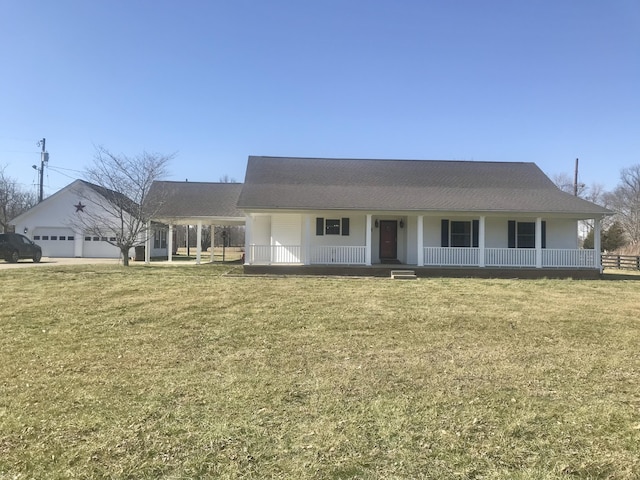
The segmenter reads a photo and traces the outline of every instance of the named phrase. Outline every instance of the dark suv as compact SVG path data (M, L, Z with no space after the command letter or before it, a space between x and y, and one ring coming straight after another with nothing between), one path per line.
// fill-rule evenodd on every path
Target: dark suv
M42 256L42 252L41 247L36 244L24 235L13 233L0 234L0 257L4 258L7 262L18 262L19 259L24 258L31 258L35 264L39 262Z

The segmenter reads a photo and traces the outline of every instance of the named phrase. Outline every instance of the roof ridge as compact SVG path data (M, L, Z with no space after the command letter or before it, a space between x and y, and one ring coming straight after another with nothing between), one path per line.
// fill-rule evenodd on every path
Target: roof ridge
M412 159L390 158L364 158L342 157L309 157L287 156L252 155L251 155L248 158L264 159L299 160L317 160L340 161L364 161L383 162L387 161L398 162L431 162L454 163L470 163L499 164L503 165L508 164L527 164L525 165L535 164L535 162L517 161L478 160L440 159Z

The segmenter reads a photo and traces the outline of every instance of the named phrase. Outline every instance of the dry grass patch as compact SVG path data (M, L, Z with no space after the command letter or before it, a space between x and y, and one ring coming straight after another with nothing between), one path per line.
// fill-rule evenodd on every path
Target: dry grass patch
M640 284L634 281L428 279L415 282L395 282L384 279L224 277L227 268L206 265L170 268L99 266L0 271L3 292L0 309L0 478L351 478L632 479L640 476L640 361L638 357Z

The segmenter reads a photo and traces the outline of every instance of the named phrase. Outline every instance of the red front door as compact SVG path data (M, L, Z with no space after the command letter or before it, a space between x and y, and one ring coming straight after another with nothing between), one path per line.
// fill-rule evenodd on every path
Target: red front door
M397 259L397 221L393 220L382 220L379 222L380 230L380 243L379 256L381 260L393 259Z

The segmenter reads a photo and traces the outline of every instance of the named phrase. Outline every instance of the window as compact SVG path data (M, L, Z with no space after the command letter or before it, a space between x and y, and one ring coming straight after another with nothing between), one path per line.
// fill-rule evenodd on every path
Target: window
M67 239L69 241L74 241L75 237L73 236L68 236Z
M63 241L66 240L66 236L59 236L59 240Z
M154 247L152 248L158 249L162 249L167 248L167 231L165 230L156 230L154 233Z
M116 242L116 237L109 237L109 241L112 242Z
M451 225L451 231L450 235L451 239L451 247L471 247L471 222L467 221L452 221L450 225Z
M508 223L508 248L535 248L535 222L521 222L510 220ZM541 227L541 244L542 248L546 248L546 222L542 220Z
M42 240L49 240L49 236L45 235L43 235L42 238Z
M96 236L94 236L93 239L93 241L100 241L100 237Z
M107 241L107 237L101 237L101 241L105 241L106 242Z
M34 238L34 240L40 240L40 236L39 235L35 235Z
M337 235L348 236L350 233L350 218L332 219L325 219L317 216L316 221L316 235L320 236L325 235Z
M336 219L327 219L325 225L325 231L326 235L339 235L340 233L340 220Z
M85 236L85 241L91 241L91 237L89 236Z
M58 237L53 235L49 238L52 240L57 240L58 238Z
M479 243L479 220L465 221L451 221L444 218L441 222L441 247L478 247Z

